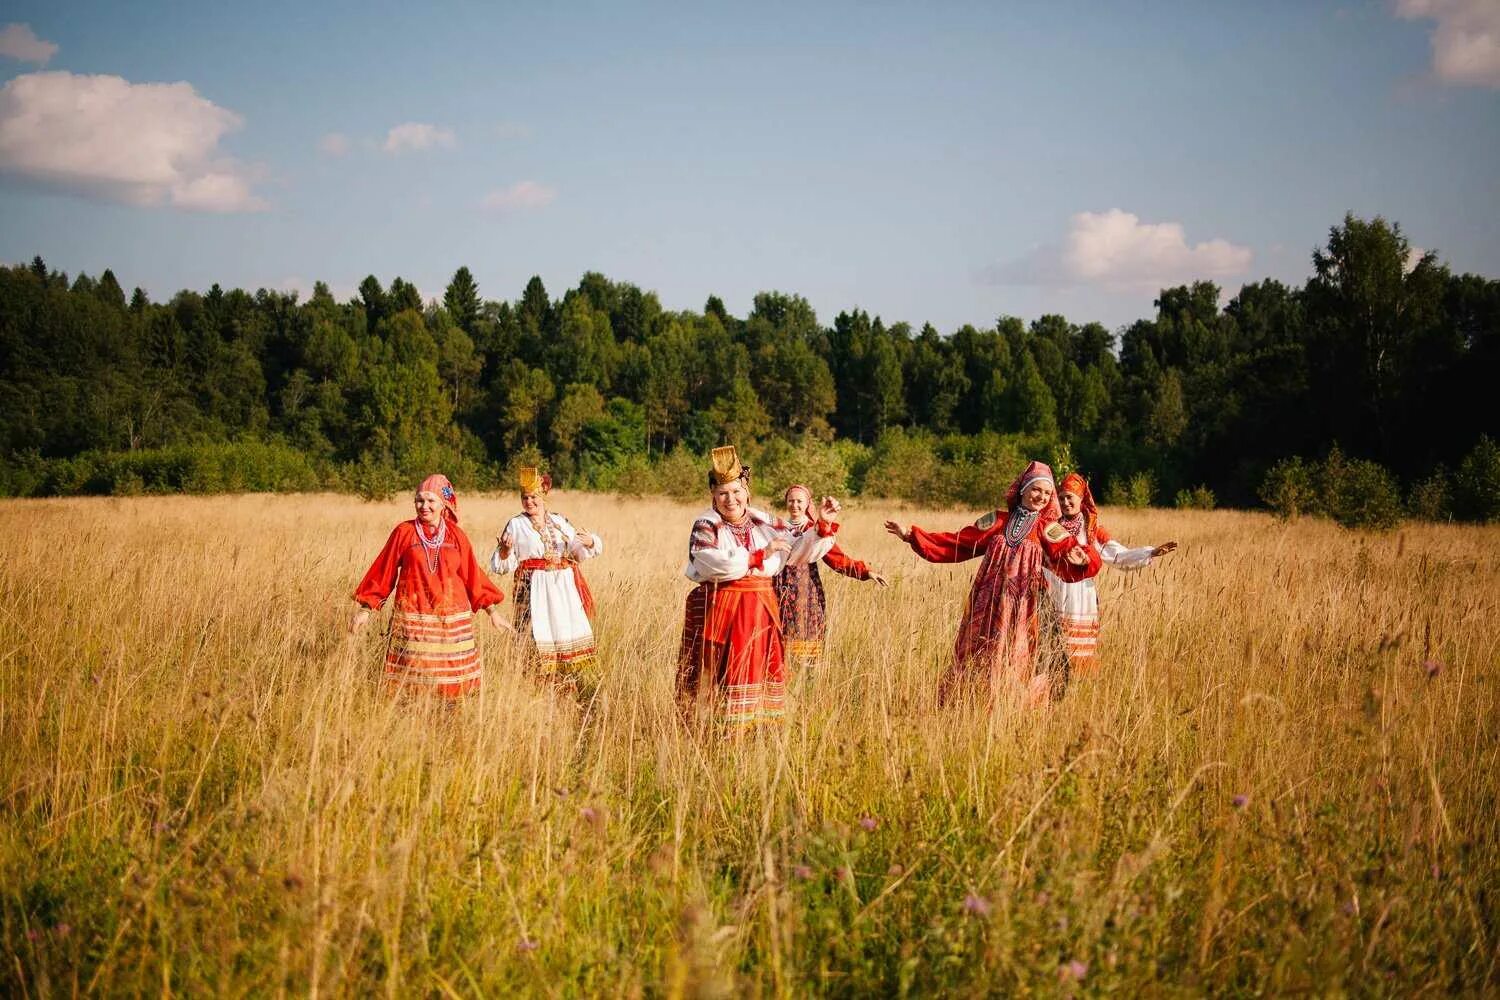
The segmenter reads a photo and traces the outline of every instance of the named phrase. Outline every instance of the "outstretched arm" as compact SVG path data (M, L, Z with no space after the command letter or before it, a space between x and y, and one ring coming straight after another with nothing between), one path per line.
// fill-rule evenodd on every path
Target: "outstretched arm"
M914 525L904 528L894 522L886 521L886 530L905 541L920 556L928 561L940 563L957 563L975 558L985 553L994 534L995 527L983 529L973 525L967 526L956 532L929 532Z

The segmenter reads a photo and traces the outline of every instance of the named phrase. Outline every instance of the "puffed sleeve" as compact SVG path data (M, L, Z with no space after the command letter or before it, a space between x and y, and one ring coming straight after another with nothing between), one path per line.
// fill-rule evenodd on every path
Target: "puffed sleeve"
M352 596L360 605L378 611L393 592L397 580L401 556L406 546L405 542L407 525L404 521L393 529L384 546L358 585Z
M466 535L455 525L450 525L449 530L454 532L458 550L458 574L465 587L471 608L480 611L502 602L504 598L500 589L488 578L479 565L470 542Z
M513 517L502 530L502 537L508 539L510 543L510 553L506 558L501 558L499 544L495 546L490 555L488 563L490 571L501 576L514 572L520 561L517 540L511 530L515 520Z
M858 580L869 580L871 571L865 562L852 559L839 548L835 543L823 558L823 562L836 572Z
M590 532L579 532L565 516L558 514L557 516L568 542L568 551L569 557L578 561L589 559L602 554L603 550L602 538L596 533ZM592 547L583 545L584 538L592 539Z
M1098 550L1093 546L1080 546L1075 535L1055 521L1035 527L1042 548L1045 567L1066 582L1076 582L1090 578L1097 574L1101 565ZM1080 549L1085 553L1087 561L1082 565L1076 565L1065 558L1073 549Z
M838 529L838 523L819 520L815 524L815 530L811 531L804 530L800 535L793 536L788 532L780 532L792 545L784 560L784 565L789 566L815 563L826 556L836 544L835 535Z
M1135 548L1128 548L1117 540L1111 539L1100 546L1100 555L1103 563L1109 564L1120 570L1137 570L1148 566L1152 561L1154 548L1150 546Z
M987 551L997 527L982 528L976 525L965 526L957 532L931 532L913 525L908 545L921 557L934 563L959 563L981 556Z
M743 578L748 575L752 567L752 554L743 549L724 550L718 546L718 533L715 523L705 517L695 522L690 536L689 549L689 559L683 573L695 583L712 582L727 582ZM754 555L761 557L754 562L764 564L764 550L759 548Z

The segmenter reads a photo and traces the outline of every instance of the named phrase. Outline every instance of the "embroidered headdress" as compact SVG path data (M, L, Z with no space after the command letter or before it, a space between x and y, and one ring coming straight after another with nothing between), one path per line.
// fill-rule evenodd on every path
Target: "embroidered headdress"
M713 448L711 455L712 464L708 476L709 490L741 479L748 489L750 481L750 467L741 463L736 448L732 445Z
M1063 478L1059 491L1073 493L1081 498L1080 510L1086 524L1088 537L1092 539L1096 535L1097 517L1097 507L1087 480L1075 470Z
M1033 511L1023 505L1021 499L1026 489L1036 482L1043 481L1050 485L1054 483L1053 473L1049 466L1038 461L1032 461L1019 477L1015 479L1007 490L1006 504L1009 514L1006 522L1005 539L1007 544L1014 547L1029 534L1034 524L1039 520L1045 525L1058 519L1062 515L1054 492L1045 506L1039 511Z
M445 516L451 519L456 525L459 521L458 504L455 492L448 478L441 474L434 473L425 478L417 489L417 493L431 492L437 495L443 505Z

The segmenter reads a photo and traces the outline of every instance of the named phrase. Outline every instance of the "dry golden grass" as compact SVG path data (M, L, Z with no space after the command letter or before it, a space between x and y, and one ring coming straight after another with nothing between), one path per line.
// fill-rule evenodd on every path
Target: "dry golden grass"
M1420 527L1376 537L1253 514L1106 511L1106 522L1129 543L1179 539L1183 549L1156 569L1102 576L1105 623L1100 672L1042 711L938 711L933 696L973 568L925 565L879 529L884 517L954 528L974 515L848 503L842 545L894 577L888 591L826 574L832 620L828 663L800 681L791 722L781 731L727 747L681 731L671 705L671 675L686 584L679 573L694 508L668 502L557 494L553 506L606 537L606 554L586 567L599 604L600 666L595 695L577 704L533 683L510 647L484 623L485 688L453 711L380 690L380 629L345 640L348 593L407 506L321 496L29 501L0 503L6 547L0 577L0 990L15 995L101 993L742 994L1350 992L1493 992L1497 961L1497 529ZM514 498L463 498L464 524L485 551Z

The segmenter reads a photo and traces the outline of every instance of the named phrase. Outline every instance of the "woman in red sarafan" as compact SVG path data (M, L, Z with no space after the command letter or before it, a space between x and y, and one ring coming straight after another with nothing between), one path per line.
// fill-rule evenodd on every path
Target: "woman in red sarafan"
M955 643L953 663L939 684L939 703L948 703L962 681L985 680L992 705L1005 692L1034 704L1046 699L1059 680L1036 668L1038 648L1038 613L1048 599L1043 566L1067 580L1098 572L1098 552L1083 546L1056 522L1060 516L1052 473L1046 464L1035 461L1008 487L1005 512L993 511L958 532L929 532L914 525L906 528L888 520L885 526L929 562L954 563L984 557L971 587Z
M778 527L770 516L749 506L750 467L741 464L735 447L714 448L709 480L713 507L694 520L684 574L696 587L687 595L676 682L679 707L686 719L694 714L704 680L710 687L719 717L729 736L780 720L784 715L787 674L781 637L779 603L771 580L784 565L819 560L832 548L839 504L825 497L817 528L794 538Z
M435 474L424 479L414 498L415 518L398 524L352 596L359 606L351 621L350 632L357 632L395 591L395 600L385 658L385 679L396 688L427 690L452 699L479 687L481 670L474 624L474 611L487 611L495 628L514 632L498 611L504 595L479 567L470 542L458 524L458 501L448 478Z
M827 628L826 596L817 561L786 565L773 579L779 602L784 650L789 661L806 666L814 666L821 662ZM784 491L783 498L788 517L777 526L794 538L816 529L818 520L810 487L795 483ZM874 582L883 588L888 583L881 574L872 571L865 562L852 559L835 543L820 561L836 572L856 580Z

